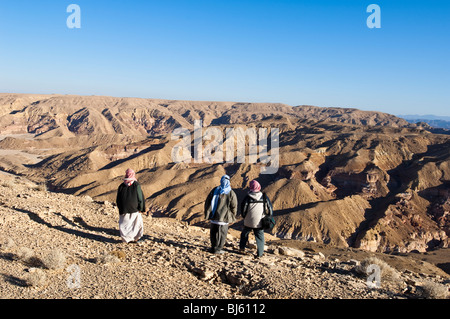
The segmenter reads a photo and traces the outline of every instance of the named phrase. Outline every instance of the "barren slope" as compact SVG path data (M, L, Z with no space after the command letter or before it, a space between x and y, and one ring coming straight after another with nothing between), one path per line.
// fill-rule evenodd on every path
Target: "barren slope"
M0 167L5 170L26 175L35 181L45 183L50 189L78 195L88 195L97 200L114 201L116 189L128 167L136 169L150 209L163 211L165 215L197 225L204 225L203 204L207 194L225 173L231 176L232 185L241 200L245 194L248 181L257 177L273 202L277 224L273 234L283 238L303 239L345 247L360 247L371 251L388 252L428 251L440 247L448 247L450 231L448 215L450 146L449 137L430 133L420 128L409 127L401 120L388 114L347 109L332 109L302 106L294 107L280 104L172 101L124 98L64 96L25 96L2 94L0 104L8 110L0 120L0 134L10 134L0 141L3 155L0 159ZM217 127L222 131L239 126L245 128L253 127L280 128L280 166L276 174L261 175L261 164L237 163L231 164L187 163L175 164L172 159L172 150L179 141L173 140L171 134L176 126L192 130L194 120L203 119L204 128ZM26 159L8 156L12 150L24 152L30 156ZM43 161L31 161L30 157L40 155Z
M48 192L41 187L22 178L4 176L0 188L0 298L13 299L63 299L67 298L96 299L258 299L341 298L357 299L370 298L422 298L425 283L430 282L448 288L448 275L432 264L412 257L389 256L352 249L335 249L311 243L299 250L286 249L299 244L271 239L267 234L268 245L263 259L254 259L255 248L248 247L249 256L237 253L239 232L231 230L226 247L226 254L217 256L209 253L209 230L191 226L173 219L160 217L144 217L145 233L144 240L137 244L123 244L118 235L118 211L111 203L95 201L86 196L79 197ZM394 279L389 277L382 278L380 289L370 289L366 283L366 277L356 271L358 263L370 256L384 259L398 276ZM56 252L65 259L56 267L49 269L49 254Z

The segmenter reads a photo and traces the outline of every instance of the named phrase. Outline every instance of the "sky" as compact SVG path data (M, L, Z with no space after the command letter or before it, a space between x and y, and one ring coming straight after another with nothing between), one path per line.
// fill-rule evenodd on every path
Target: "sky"
M15 93L99 95L184 100L284 103L290 105L312 105L326 107L346 107L398 114L421 114L450 115L450 0L272 0L162 0L156 1L50 0L0 0L0 93ZM376 3L380 9L379 20L374 20L367 8ZM71 3L80 7L79 20L73 20L75 11L66 12ZM81 28L68 28L67 19L80 22ZM366 20L380 21L380 28L369 28Z

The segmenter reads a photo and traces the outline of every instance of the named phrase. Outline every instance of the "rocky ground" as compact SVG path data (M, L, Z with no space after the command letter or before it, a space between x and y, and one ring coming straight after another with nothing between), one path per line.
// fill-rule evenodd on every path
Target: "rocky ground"
M449 275L430 263L404 256L388 256L360 251L355 249L332 249L323 245L305 244L302 249L289 241L283 241L268 237L265 255L259 259L254 257L255 249L251 244L246 255L238 253L239 230L230 230L225 255L214 255L209 252L209 229L191 226L173 219L153 216L144 216L145 236L141 242L134 244L122 244L118 232L118 212L113 203L93 201L89 196L80 197L49 192L45 188L18 177L3 175L0 187L0 299L236 299L370 299L447 298L450 285ZM381 277L379 289L368 287L366 274L361 271L368 256L380 261Z

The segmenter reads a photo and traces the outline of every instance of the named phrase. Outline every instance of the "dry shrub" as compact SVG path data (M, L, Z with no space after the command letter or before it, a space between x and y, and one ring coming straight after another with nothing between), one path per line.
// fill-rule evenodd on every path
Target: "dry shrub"
M24 263L28 263L35 255L34 251L32 249L25 247L18 247L16 250L15 255L16 259Z
M55 270L58 269L63 269L65 266L66 262L66 258L65 254L61 251L57 249L52 251L43 258L42 261L43 264L46 268Z
M15 184L13 181L9 180L3 180L0 184L2 186L6 188L14 188Z
M15 243L13 239L9 237L5 237L7 238L1 238L0 243L0 250L8 250L14 247L15 247Z
M20 247L16 248L14 254L12 254L12 258L15 260L19 261L28 266L33 267L38 267L42 266L42 264L41 260L37 257L32 249L25 247Z
M419 288L421 288L419 294L423 297L427 299L447 299L449 296L449 289L445 285L430 281L427 281L424 285Z
M30 272L25 279L25 281L28 286L35 287L41 287L46 285L47 283L47 278L46 273L42 269L34 268L30 270Z
M356 272L366 276L370 275L367 271L368 266L373 264L378 266L380 269L380 275L382 280L388 280L395 281L400 279L400 275L399 272L382 260L375 257L369 257L365 259L359 265L355 267Z
M109 253L105 253L96 258L96 260L95 260L97 264L105 264L118 263L120 262L120 258L113 252Z
M126 254L122 251L118 250L114 250L109 253L110 255L115 256L121 260L124 260L126 258Z
M40 183L36 185L33 188L33 190L40 192L47 192L48 190L47 185L44 183Z

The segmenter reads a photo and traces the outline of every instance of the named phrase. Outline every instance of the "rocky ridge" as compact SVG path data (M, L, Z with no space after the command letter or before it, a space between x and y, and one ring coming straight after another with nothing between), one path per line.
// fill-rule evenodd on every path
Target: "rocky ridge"
M335 298L354 299L377 298L412 298L437 297L423 292L432 290L425 288L431 284L447 293L450 286L449 275L430 263L409 257L389 256L352 249L331 249L310 244L302 249L266 234L267 244L265 255L260 259L254 257L255 249L250 245L246 256L237 252L239 232L235 230L230 231L225 255L214 255L209 252L209 229L190 225L170 218L158 217L157 211L151 216L144 216L145 235L142 241L136 244L125 244L120 241L117 228L117 210L113 203L105 201L96 201L88 196L76 196L50 192L42 185L35 184L23 178L3 174L0 186L0 267L1 271L0 284L1 298L12 299L34 298L43 299L65 298L96 299L266 299ZM362 274L358 267L369 257L384 258L392 267L388 267L396 276L382 277L380 289L369 288L366 281L367 275ZM63 256L64 263L53 269L43 266L47 256L56 250ZM79 281L73 281L74 269L78 271ZM41 281L31 280L39 274Z
M313 106L293 106L277 103L253 103L231 102L201 101L181 101L154 99L120 98L101 96L45 95L17 94L0 93L0 126L5 134L30 133L38 135L57 136L65 136L70 137L95 133L108 134L147 135L155 135L170 132L176 127L192 128L195 120L201 120L205 126L242 123L258 120L287 116L299 119L314 119L320 121L324 120L348 124L397 127L416 127L405 120L386 113L365 111L347 108L324 108Z

